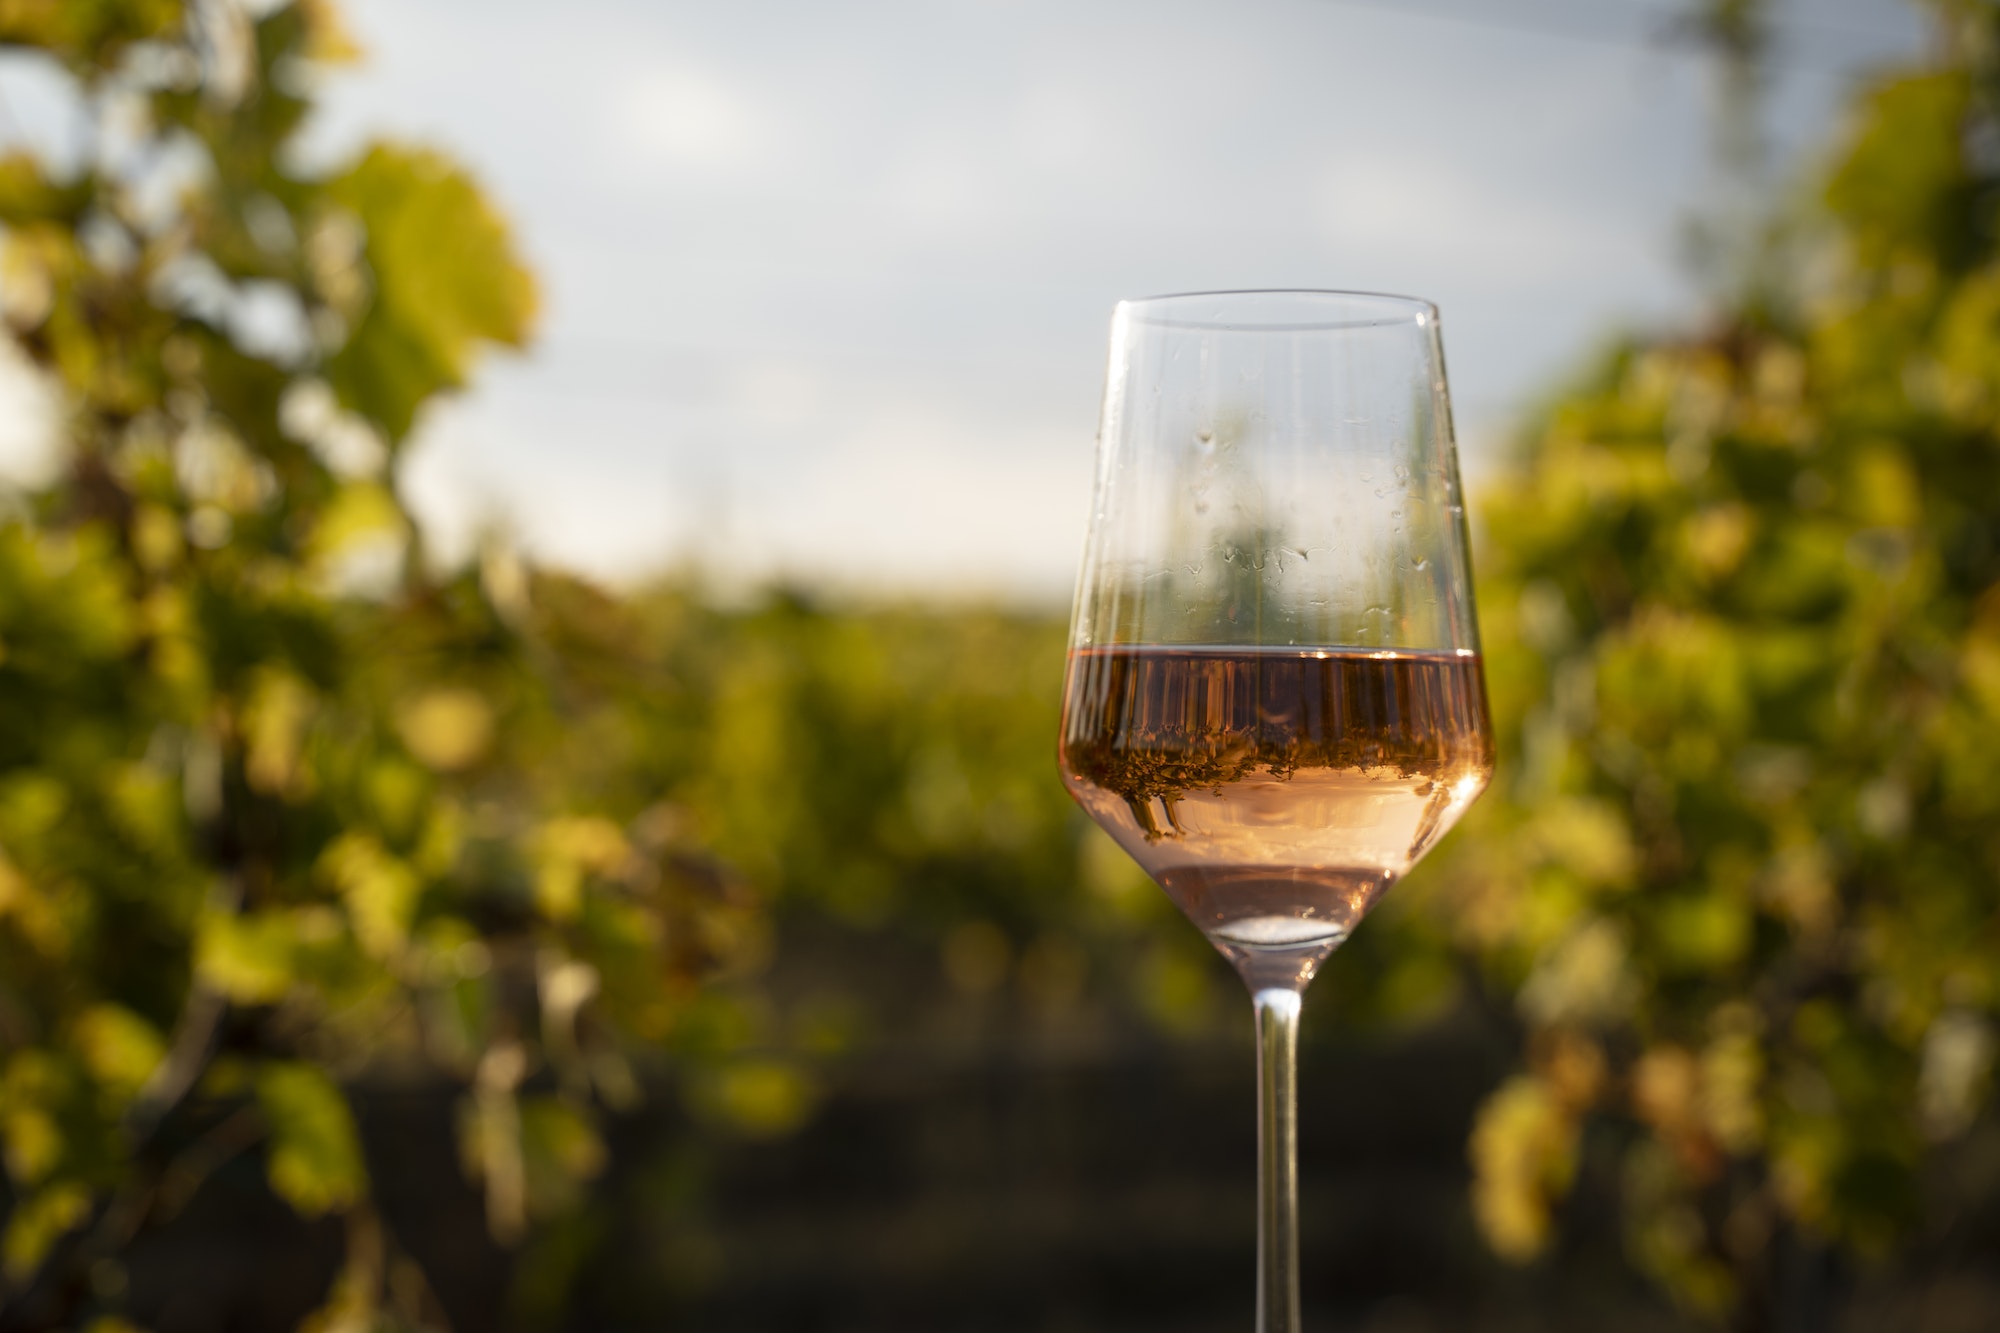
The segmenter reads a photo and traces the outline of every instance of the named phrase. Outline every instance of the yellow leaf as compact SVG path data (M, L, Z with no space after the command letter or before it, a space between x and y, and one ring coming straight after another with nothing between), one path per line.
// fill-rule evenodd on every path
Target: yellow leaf
M306 22L305 58L323 64L347 64L360 60L366 53L347 25L337 6L330 0L296 0L296 7Z
M702 1106L711 1114L739 1132L754 1138L773 1138L792 1132L808 1118L816 1099L813 1085L803 1072L789 1063L768 1059L741 1061L723 1070L701 1097Z
M1857 516L1864 522L1878 526L1896 528L1912 526L1922 519L1921 488L1917 478L1896 444L1883 442L1860 452L1853 465L1853 496Z
M1726 1032L1711 1042L1701 1057L1700 1109L1705 1128L1725 1151L1746 1155L1760 1146L1764 1137L1764 1118L1760 1095L1765 1070L1762 1049L1754 1034L1746 1032Z
M38 1105L13 1106L0 1115L0 1144L4 1144L4 1158L9 1176L17 1183L30 1184L45 1178L61 1157L63 1142L61 1131L53 1118Z
M39 952L48 957L59 958L67 955L70 942L69 928L49 895L27 878L0 850L0 922L12 917L23 937Z
M385 536L400 538L406 529L406 518L394 496L385 486L371 482L350 482L340 488L321 515L309 545L312 558L322 562L333 559L351 546L364 540Z
M314 696L307 684L289 671L270 669L258 672L243 710L243 726L246 742L245 775L252 787L266 793L293 796L305 795L310 785L300 761L306 729L314 713Z
M1988 718L2000 718L2000 636L1991 629L1984 629L1967 640L1960 661L1960 670L1968 691Z
M1513 1262L1525 1262L1545 1249L1552 1226L1552 1199L1567 1188L1575 1170L1577 1124L1545 1086L1530 1076L1517 1076L1504 1083L1480 1108L1469 1148L1474 1169L1473 1212L1480 1229L1496 1252Z
M205 918L198 927L195 952L197 974L230 1000L246 1004L265 1004L281 999L293 983L296 940L291 921L277 913L256 913L243 916L216 913Z
M415 757L436 771L451 772L465 768L480 760L491 744L494 727L493 711L478 692L464 688L442 688L424 692L404 707L398 717L399 733Z
M86 1067L103 1084L126 1095L136 1092L148 1079L165 1055L165 1045L159 1033L142 1017L116 1004L102 1003L87 1009L76 1021L73 1042Z
M357 938L366 952L375 957L387 957L399 951L407 940L421 887L414 873L370 836L353 832L336 840L321 857L319 870L342 895Z
M1700 1065L1685 1048L1669 1045L1647 1050L1635 1064L1630 1077L1634 1110L1665 1139L1685 1139L1700 1133L1698 1114L1701 1085Z
M542 827L536 840L537 880L537 900L542 910L554 920L570 919L580 908L585 874L611 874L621 868L630 856L630 847L621 829L609 819L593 816L563 816L550 820Z
M1682 542L1696 568L1704 575L1711 578L1723 576L1736 569L1748 549L1753 532L1754 516L1747 506L1737 503L1712 505L1691 515L1682 525Z

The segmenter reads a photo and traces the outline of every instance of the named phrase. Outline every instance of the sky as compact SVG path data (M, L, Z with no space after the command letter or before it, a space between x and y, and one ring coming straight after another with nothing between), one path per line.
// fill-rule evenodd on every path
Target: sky
M367 63L330 81L307 155L331 163L377 134L430 142L463 159L499 202L540 279L546 308L532 349L488 360L472 390L429 411L400 473L405 493L447 549L497 527L543 558L619 582L693 561L719 582L794 581L898 593L981 593L1054 602L1067 597L1083 533L1109 314L1120 297L1228 287L1335 287L1413 293L1439 303L1468 472L1489 468L1512 422L1614 331L1685 320L1694 303L1676 238L1709 177L1704 65L1656 39L1673 7L1662 0L565 0L347 0ZM1916 21L1897 0L1793 0L1787 16L1769 119L1784 162L1823 149L1858 70L1918 44Z

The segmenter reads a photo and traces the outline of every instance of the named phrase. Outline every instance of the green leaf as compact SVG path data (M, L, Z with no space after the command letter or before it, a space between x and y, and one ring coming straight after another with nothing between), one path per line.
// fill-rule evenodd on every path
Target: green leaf
M1963 72L1953 70L1912 75L1885 82L1868 96L1853 144L1826 187L1827 205L1856 234L1876 246L1907 246L1929 251L1955 245L1968 177L1961 144L1972 86Z
M27 152L16 151L0 155L0 220L13 227L36 221L58 221L72 226L78 221L90 202L94 183L85 175L63 186L50 181L39 159Z
M129 43L161 35L181 22L185 7L177 0L0 0L0 43L42 47L73 65L92 64L109 69L118 55Z
M368 1185L356 1127L344 1096L328 1076L310 1064L291 1062L264 1065L256 1075L256 1095L272 1136L266 1165L272 1188L302 1216L309 1218L348 1208L362 1198Z
M523 344L538 304L533 279L516 257L505 223L467 174L439 154L377 143L347 173L330 183L329 195L357 216L365 231L364 258L372 279L372 299L329 369L329 379L345 405L374 422L393 443L407 436L420 406L435 393L462 387L482 343Z

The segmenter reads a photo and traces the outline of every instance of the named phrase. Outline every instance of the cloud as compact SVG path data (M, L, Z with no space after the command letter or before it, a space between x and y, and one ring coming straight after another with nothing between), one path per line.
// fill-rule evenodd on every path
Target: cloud
M769 488L736 498L739 515L730 546L747 560L768 569L835 583L942 591L970 586L1008 593L1049 595L1067 590L1081 544L1089 497L1091 454L1088 436L1059 423L1004 422L971 429L957 414L931 404L883 403L789 475L749 475Z
M1357 153L1326 168L1316 192L1316 213L1324 234L1333 244L1414 258L1449 254L1454 267L1480 272L1512 288L1587 269L1646 262L1653 237L1618 224L1622 221L1481 173L1474 165L1437 155L1377 156Z
M771 110L744 89L714 72L683 64L656 68L629 81L616 103L612 122L643 159L701 171L742 171L765 161L778 137Z

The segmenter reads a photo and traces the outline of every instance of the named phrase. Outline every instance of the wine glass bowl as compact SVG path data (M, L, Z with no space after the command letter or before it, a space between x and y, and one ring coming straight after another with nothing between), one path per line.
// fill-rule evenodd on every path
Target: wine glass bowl
M1297 1330L1293 1062L1301 991L1377 900L1448 830L1490 779L1494 755L1472 602L1465 522L1436 308L1423 300L1364 293L1292 291L1187 294L1120 303L1114 316L1093 508L1072 624L1059 755L1065 787L1232 963L1252 991L1259 1019L1262 1163L1260 1330Z
M1063 779L1073 795L1258 987L1292 969L1298 985L1470 803L1491 773L1492 749L1469 581L1465 527L1435 306L1410 298L1339 292L1200 293L1121 303L1114 318L1096 495L1073 621L1061 749Z
M1275 985L1302 986L1383 894L1453 822L1484 786L1493 762L1477 656L1469 653L1246 646L1145 646L1081 649L1072 656L1062 752L1065 780L1076 799L1164 889L1255 989Z

